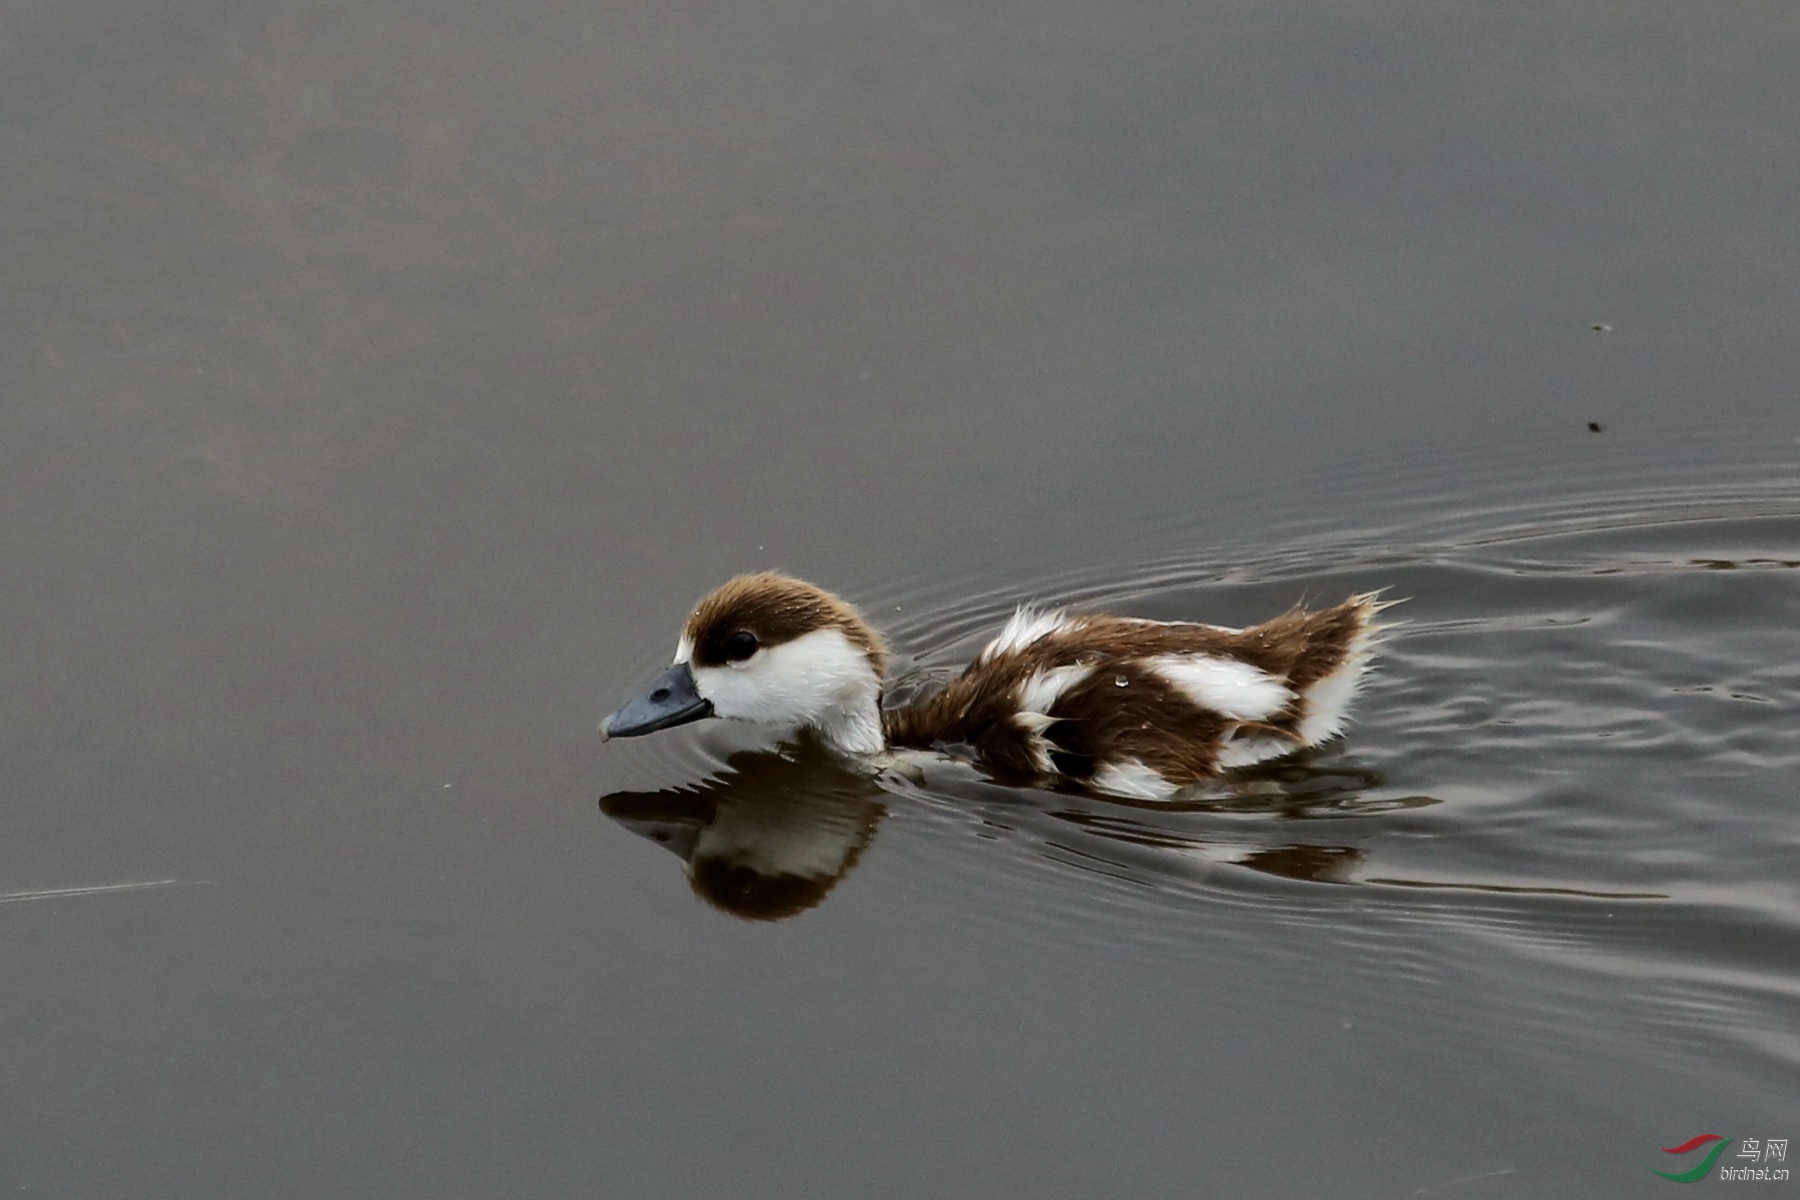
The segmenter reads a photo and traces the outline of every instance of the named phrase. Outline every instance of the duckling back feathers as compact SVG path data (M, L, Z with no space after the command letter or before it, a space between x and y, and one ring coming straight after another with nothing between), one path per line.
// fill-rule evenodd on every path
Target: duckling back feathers
M924 749L965 744L998 775L1020 781L1068 781L1110 794L1158 799L1223 772L1318 743L1342 731L1346 708L1370 656L1375 597L1362 595L1332 609L1291 612L1244 631L1191 623L1165 623L1092 614L1040 613L1022 609L962 675L924 703L886 716L889 745Z

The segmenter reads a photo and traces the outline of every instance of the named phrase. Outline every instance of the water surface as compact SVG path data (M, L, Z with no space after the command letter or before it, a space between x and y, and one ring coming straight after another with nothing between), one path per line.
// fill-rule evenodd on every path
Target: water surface
M1800 310L1792 7L1216 4L540 5L96 0L0 13L0 759L0 940L6 955L0 1178L17 1195L1638 1196L1690 1136L1793 1137L1800 1064L1794 852ZM1408 618L1341 744L1164 809L1002 789L954 769L868 784L712 728L602 748L593 720L667 655L688 604L735 570L787 568L855 598L926 676L959 661L1023 598L1233 623L1386 585ZM741 865L756 854L802 867L764 892Z

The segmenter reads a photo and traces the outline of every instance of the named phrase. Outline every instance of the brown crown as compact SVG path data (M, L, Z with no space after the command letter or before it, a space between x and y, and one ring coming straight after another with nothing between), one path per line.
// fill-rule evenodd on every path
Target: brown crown
M836 628L869 655L878 675L885 671L886 648L880 637L849 603L815 585L777 573L765 572L734 577L701 601L686 624L686 633L694 647L693 659L695 666L717 666L727 661L723 648L726 640L742 630L753 634L761 646L779 645L820 629Z

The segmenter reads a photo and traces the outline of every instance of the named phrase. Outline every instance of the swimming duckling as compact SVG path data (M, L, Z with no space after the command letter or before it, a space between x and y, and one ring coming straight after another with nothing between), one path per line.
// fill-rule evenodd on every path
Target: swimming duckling
M935 751L970 758L1002 782L1079 788L1122 797L1157 800L1228 771L1318 744L1340 732L1381 628L1371 620L1384 607L1371 592L1319 612L1296 609L1247 630L1021 607L964 672L938 693L897 711L882 711L881 698L887 651L880 636L851 605L822 588L778 573L735 577L700 602L686 623L671 667L601 724L601 738L633 737L712 716L811 729L826 746L846 756L878 756L893 750Z

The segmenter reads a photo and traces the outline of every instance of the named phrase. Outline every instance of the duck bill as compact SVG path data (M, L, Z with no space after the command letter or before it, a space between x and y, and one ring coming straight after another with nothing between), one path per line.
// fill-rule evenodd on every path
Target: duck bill
M677 663L648 684L643 691L603 721L600 730L602 739L634 737L677 726L714 715L712 703L698 694L692 673L687 663Z

